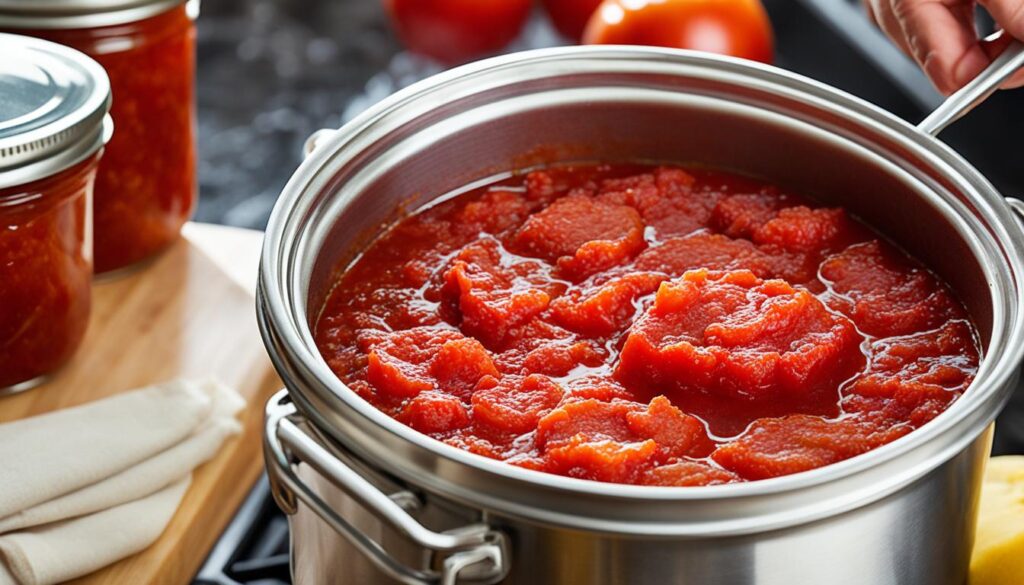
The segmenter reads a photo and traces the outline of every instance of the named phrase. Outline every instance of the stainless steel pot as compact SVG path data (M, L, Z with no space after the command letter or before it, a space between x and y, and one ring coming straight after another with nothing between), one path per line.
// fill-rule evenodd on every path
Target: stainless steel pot
M683 584L963 584L969 557L980 477L989 447L989 425L1013 389L1024 344L1022 265L1024 235L1008 204L977 171L940 141L868 103L812 80L763 65L701 54L648 48L573 47L499 57L444 73L395 95L341 129L317 137L314 150L288 183L270 220L262 261L258 308L267 347L288 388L267 405L266 456L277 501L291 516L294 578L301 585L338 583ZM792 476L743 484L693 488L661 488L595 483L521 469L446 446L399 424L356 396L333 375L316 349L310 329L340 269L402 209L414 209L469 184L544 162L622 159L694 163L742 170L847 208L932 266L952 285L978 322L986 356L970 391L932 422L903 439L851 460ZM935 132L961 109L955 108L928 122ZM961 100L971 103L988 85Z

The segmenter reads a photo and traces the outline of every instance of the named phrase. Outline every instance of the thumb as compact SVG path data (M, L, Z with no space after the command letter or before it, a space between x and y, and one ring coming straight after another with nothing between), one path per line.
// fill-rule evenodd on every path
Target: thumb
M1020 40L1024 40L1024 1L1020 0L980 0L980 4L988 11L998 26L1007 32L1006 33Z
M977 34L973 25L973 3L962 0L940 2L929 0L890 0L891 4L914 57L931 80L941 92L948 94L960 88L986 66L989 61L979 44Z
M1002 31L998 32L983 40L980 44L989 61L993 60L1001 54L1014 40L1012 36ZM1024 68L1018 71L1002 84L1002 89L1009 89L1024 86Z

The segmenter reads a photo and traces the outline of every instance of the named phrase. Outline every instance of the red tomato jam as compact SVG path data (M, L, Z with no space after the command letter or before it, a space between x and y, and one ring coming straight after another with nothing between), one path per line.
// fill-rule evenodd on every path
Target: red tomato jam
M79 345L87 325L91 301L90 286L92 275L88 214L98 156L88 160L53 176L18 187L0 189L0 335L0 389L9 388L53 372L69 359Z
M98 61L109 75L113 100L110 112L116 130L106 146L96 182L94 209L95 272L107 272L145 260L165 248L177 238L182 226L191 216L197 199L194 106L195 31L193 22L182 5L156 16L128 24L82 29L19 30L15 32L49 40L78 49Z
M810 470L858 455L905 435L938 415L969 386L979 364L978 336L963 307L935 275L840 209L829 208L754 180L718 172L618 165L551 168L500 182L437 204L397 223L348 268L328 300L314 333L322 354L341 380L384 413L438 440L509 464L583 479L644 485L689 486L749 481Z

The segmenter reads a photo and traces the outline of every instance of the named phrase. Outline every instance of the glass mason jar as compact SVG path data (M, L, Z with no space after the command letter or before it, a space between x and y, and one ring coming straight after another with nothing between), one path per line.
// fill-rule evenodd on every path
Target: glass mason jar
M195 66L195 34L194 19L198 12L198 1L169 0L0 0L0 29L54 41L82 51L100 63L109 75L113 96L111 115L118 131L107 146L96 181L94 215L95 272L106 273L150 259L178 238L182 225L190 218L197 201L194 88Z
M106 74L95 61L67 47L23 36L0 34L0 121L0 394L31 388L66 362L77 349L87 326L91 302L92 258L91 198L101 150L112 129L109 116L110 90Z

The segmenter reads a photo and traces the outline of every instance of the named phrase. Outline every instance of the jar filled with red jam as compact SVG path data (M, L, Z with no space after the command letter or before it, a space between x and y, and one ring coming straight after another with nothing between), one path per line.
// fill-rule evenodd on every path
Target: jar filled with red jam
M108 114L111 88L103 69L87 56L63 46L24 36L0 34L0 145L0 395L33 387L64 364L78 348L88 323L90 307L90 286L93 272L91 207L94 184L103 144L113 130Z
M104 274L150 259L177 239L183 224L191 217L197 199L194 98L195 20L199 3L171 0L0 0L0 29L54 41L82 51L100 63L109 75L113 97L111 115L118 131L107 146L96 180L94 215L95 272Z

